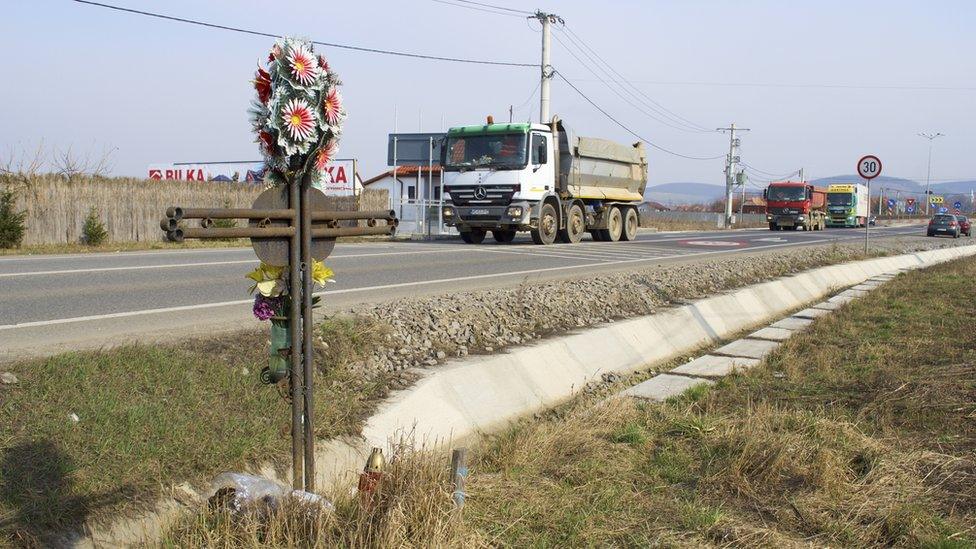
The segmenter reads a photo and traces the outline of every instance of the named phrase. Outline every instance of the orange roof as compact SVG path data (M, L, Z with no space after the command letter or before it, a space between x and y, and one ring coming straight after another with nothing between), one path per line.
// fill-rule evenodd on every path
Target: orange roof
M401 166L396 168L396 176L403 176L416 175L419 173L427 173L432 172L436 175L440 175L441 167L436 164L432 166ZM393 177L394 170L390 169L363 182L362 185L367 186L388 177Z

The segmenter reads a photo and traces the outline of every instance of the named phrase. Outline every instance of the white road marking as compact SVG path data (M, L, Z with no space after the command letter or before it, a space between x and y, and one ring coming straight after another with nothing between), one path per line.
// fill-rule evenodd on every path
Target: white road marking
M480 250L487 253L520 255L541 258L555 258L575 260L600 261L605 260L601 258L593 258L569 252L553 252L549 251L543 252L537 251L530 249L519 249L512 247L499 247L493 248L483 248Z
M450 283L485 279L528 275L586 267L622 265L656 260L661 258L641 258L597 263L589 265L573 265L477 275L430 280L407 282L318 292L314 295L326 296L336 294L342 294ZM105 320L145 315L186 311L251 303L252 299L219 302L132 311L19 323L20 324L0 325L0 331L48 326L61 324ZM685 258L723 253L730 251L722 249L688 253L681 256ZM754 250L763 250L788 246L794 243L784 243L753 247Z
M74 274L120 271L173 268L180 268L206 266L226 265L250 263L256 263L256 259L250 259L246 260L242 260L211 262L202 262L175 264L154 265L115 267L94 268L86 269L74 269L50 271L34 271L14 273L0 273L0 278L4 278L32 276Z

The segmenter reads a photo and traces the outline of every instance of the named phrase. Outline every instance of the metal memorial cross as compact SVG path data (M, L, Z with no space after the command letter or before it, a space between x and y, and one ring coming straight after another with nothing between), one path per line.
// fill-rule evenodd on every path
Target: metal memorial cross
M181 242L187 239L217 240L235 238L249 238L257 257L265 264L288 268L287 291L290 298L290 308L287 318L287 346L281 345L272 336L272 348L269 366L262 371L261 378L265 383L276 383L289 373L289 391L292 407L291 431L292 445L293 487L311 492L314 488L314 412L313 318L312 314L313 300L311 269L312 260L322 261L332 253L337 236L393 235L399 221L392 210L370 211L335 211L325 209L326 197L305 179L263 191L249 209L169 207L160 225L171 242ZM248 227L220 228L212 226L217 219L239 219L247 221ZM199 227L186 227L186 220L199 220ZM350 222L365 221L365 226L349 226Z
M253 81L256 97L249 112L255 137L265 160L264 181L270 184L249 209L170 207L160 225L169 240L249 238L261 264L249 277L256 279L255 317L272 321L269 364L261 373L262 382L275 384L288 378L291 420L293 488L313 492L315 482L313 324L313 280L319 284L332 274L321 262L331 254L337 237L393 234L398 223L393 211L329 211L327 197L312 184L323 177L336 153L345 113L339 89L341 82L324 57L315 54L312 42L286 37L275 42L264 65L259 65ZM245 227L215 227L215 220L246 220ZM188 227L188 220L199 220L199 227Z

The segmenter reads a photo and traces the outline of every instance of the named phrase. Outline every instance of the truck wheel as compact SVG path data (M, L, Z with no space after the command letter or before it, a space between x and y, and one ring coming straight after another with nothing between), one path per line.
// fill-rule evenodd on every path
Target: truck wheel
M607 226L608 240L614 242L619 241L623 231L623 217L619 208L614 206L610 211Z
M554 243L559 229L558 217L555 209L549 202L542 206L538 223L538 228L530 231L532 239L535 244L548 245Z
M635 208L626 208L624 218L623 230L621 236L622 240L627 241L634 241L637 237L639 225L639 220L637 212Z
M494 240L499 243L512 243L516 235L516 230L492 230L492 235Z
M570 208L568 213L566 227L559 229L559 238L561 242L575 244L580 242L585 231L585 220L583 210L578 204L574 204Z
M473 230L461 232L460 235L462 239L465 243L472 244L478 244L482 243L486 235L486 231L483 229L471 229Z

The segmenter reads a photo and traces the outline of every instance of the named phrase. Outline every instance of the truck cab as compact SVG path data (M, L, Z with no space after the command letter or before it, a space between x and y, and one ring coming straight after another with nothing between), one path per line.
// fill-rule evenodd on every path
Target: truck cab
M442 166L444 170L445 190L452 206L444 210L445 223L457 227L465 241L483 239L485 231L491 230L496 239L503 242L514 239L516 231L537 229L539 224L539 206L548 195L555 195L555 177L553 140L550 127L539 124L517 123L454 127L448 131L443 149Z
M868 213L867 186L858 184L833 184L828 187L827 203L829 216L828 225L834 227L861 227L868 222Z
M784 181L771 183L764 193L764 197L767 202L767 212L766 217L770 230L796 229L801 228L805 230L823 230L826 226L826 214L825 210L826 192L804 182Z

